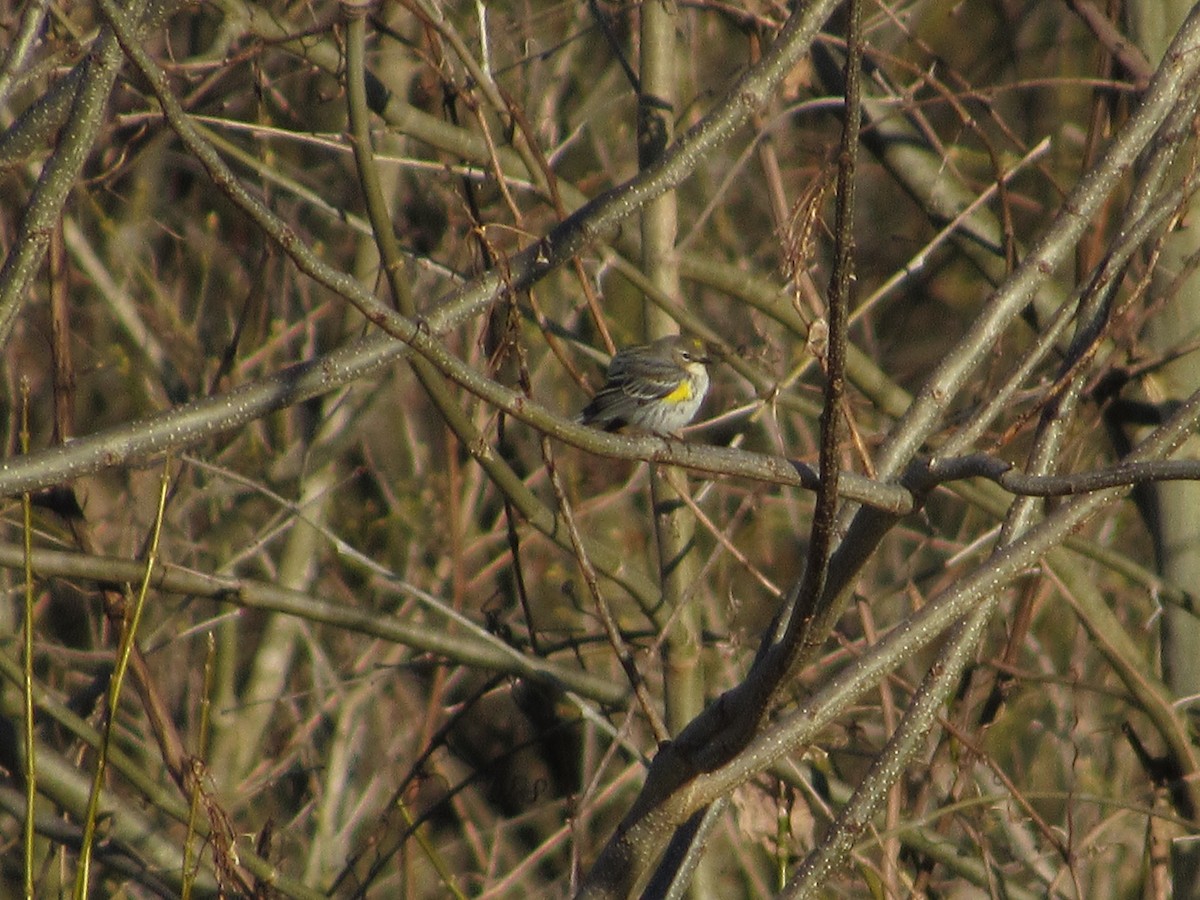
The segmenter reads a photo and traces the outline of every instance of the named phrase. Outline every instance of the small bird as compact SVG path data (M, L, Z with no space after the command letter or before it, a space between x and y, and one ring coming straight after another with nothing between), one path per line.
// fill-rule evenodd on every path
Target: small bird
M710 361L703 343L696 338L674 335L645 344L622 349L613 356L607 369L605 384L580 413L577 421L612 431L630 427L660 435L672 435L693 420L710 386L706 366Z

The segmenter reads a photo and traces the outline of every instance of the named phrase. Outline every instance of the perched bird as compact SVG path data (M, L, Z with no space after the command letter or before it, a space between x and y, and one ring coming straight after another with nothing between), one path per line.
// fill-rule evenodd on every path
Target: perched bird
M710 361L703 343L695 338L675 335L659 339L651 343L622 349L613 356L607 370L605 384L581 412L577 421L613 431L628 427L666 436L675 433L695 417L709 387L709 378L706 366Z

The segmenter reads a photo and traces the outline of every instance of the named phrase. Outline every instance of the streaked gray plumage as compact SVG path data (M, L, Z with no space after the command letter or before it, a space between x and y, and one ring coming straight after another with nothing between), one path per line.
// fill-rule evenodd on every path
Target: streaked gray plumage
M578 421L612 431L630 427L662 435L673 434L690 422L696 415L708 389L709 381L706 365L709 361L703 342L695 338L673 335L646 344L623 349L614 355L607 369L605 384L580 414Z

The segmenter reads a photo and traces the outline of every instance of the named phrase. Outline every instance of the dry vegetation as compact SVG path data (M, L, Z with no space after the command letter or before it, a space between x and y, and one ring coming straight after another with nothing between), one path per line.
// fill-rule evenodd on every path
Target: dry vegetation
M863 7L863 115L852 232L836 226L847 11L826 0L803 7L824 32L810 42L783 3L646 5L667 13L665 50L634 2L125 2L0 3L0 189L5 265L0 274L4 608L0 628L0 891L56 896L79 880L96 896L558 897L639 891L675 828L708 808L695 896L863 896L1128 897L1186 895L1197 865L1188 852L1200 791L1190 698L1200 693L1190 601L1195 466L1161 466L1196 428L1195 325L1175 315L1195 263L1188 224L1200 48L1195 26L1162 70L1086 0L939 0ZM569 421L599 383L607 353L667 327L701 335L719 357L702 420L681 442L597 434ZM637 72L670 72L677 149L639 175ZM829 367L846 377L827 463L839 462L841 501L810 531ZM31 621L37 837L26 846L25 622ZM857 245L844 369L829 299L847 233ZM97 818L86 812L102 735L111 720Z

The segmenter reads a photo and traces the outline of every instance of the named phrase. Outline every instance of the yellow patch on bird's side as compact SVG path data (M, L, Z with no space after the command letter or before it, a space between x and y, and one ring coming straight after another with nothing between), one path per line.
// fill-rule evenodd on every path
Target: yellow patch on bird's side
M692 398L693 394L692 385L690 379L684 379L674 390L662 397L662 402L673 403L677 403L686 401Z

